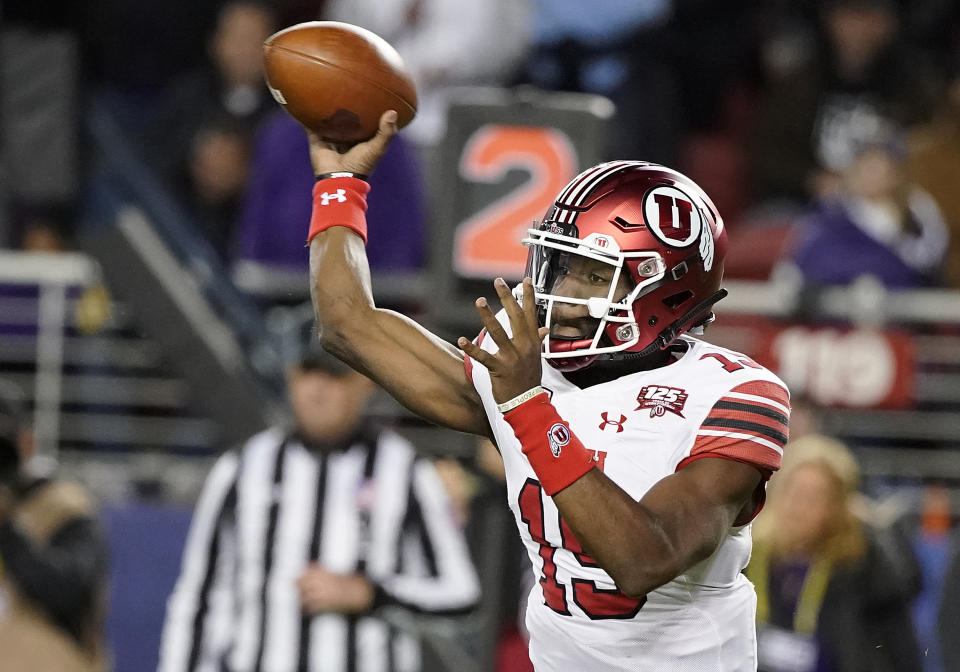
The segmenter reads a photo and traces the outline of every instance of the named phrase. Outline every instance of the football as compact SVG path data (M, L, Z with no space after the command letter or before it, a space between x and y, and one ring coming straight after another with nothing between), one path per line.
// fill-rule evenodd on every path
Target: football
M396 50L380 37L365 29L347 23L318 21L298 24L275 33L264 42L264 60L267 85L276 101L298 121L328 142L349 145L371 138L377 131L379 119L383 112L392 109L398 113L398 126L403 127L413 119L417 110L417 96L414 83Z

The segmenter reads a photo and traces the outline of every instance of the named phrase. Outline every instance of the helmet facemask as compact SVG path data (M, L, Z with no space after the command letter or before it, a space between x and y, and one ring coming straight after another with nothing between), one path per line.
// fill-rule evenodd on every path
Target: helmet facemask
M580 241L575 224L546 221L530 230L523 243L530 248L526 275L532 278L540 325L549 328L551 332L545 340L542 356L557 368L567 371L579 369L600 357L627 350L638 344L640 334L638 319L644 318L635 314L635 301L665 278L666 265L660 254L654 251L622 252L613 237L600 234L592 234ZM557 305L581 306L582 317L575 320L592 323L592 327L584 330L580 337L555 333L562 328L557 318ZM576 282L566 279L575 270ZM575 296L568 290L576 286ZM584 273L595 278L580 277Z

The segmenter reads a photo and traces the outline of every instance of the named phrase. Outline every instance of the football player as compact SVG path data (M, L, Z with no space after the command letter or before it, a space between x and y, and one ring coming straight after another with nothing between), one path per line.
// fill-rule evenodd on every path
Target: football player
M601 164L574 177L523 242L529 247L526 278L513 290L500 278L493 284L502 307L497 313L482 297L475 302L483 329L475 340L460 338L455 348L404 316L374 306L364 250L366 181L396 129L394 112L386 112L376 136L341 155L313 136L310 151L318 178L310 231L312 292L323 346L380 384L409 409L436 424L493 438L501 453L507 474L509 503L538 580L529 596L527 615L531 658L537 670L658 671L756 670L753 587L741 573L751 552L750 522L763 504L766 480L779 467L787 434L790 395L778 377L746 357L692 337L713 319L712 306L727 293L720 287L727 240L722 220L708 196L686 176L662 166L633 160Z

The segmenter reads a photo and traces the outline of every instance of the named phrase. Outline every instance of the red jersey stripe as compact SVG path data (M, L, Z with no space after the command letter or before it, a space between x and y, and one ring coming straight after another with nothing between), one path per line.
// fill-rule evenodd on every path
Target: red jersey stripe
M697 435L690 457L699 456L715 455L741 461L771 471L779 470L783 456L776 448L774 442L765 437L752 437L739 432L730 432L734 435Z
M737 386L731 391L737 393L753 395L754 396L767 398L785 407L789 408L790 403L789 392L783 387L775 383L767 381L751 381Z
M740 404L723 404L730 407L721 407L721 402L708 413L707 420L726 419L739 420L757 424L780 433L787 433L788 429L786 419L782 414L770 412L763 407L753 406L748 410L742 409Z

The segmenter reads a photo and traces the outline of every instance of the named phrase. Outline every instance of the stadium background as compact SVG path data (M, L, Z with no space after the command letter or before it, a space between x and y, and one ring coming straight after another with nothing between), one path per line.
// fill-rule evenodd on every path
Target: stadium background
M699 181L718 203L732 237L726 298L707 339L747 353L784 376L795 396L794 435L818 429L846 440L859 457L867 491L910 533L926 579L914 615L930 670L938 670L934 620L960 494L960 299L957 289L958 248L952 243L939 272L897 287L865 275L850 282L818 284L783 263L816 198L802 184L774 183L766 167L801 160L768 129L803 124L777 101L790 88L802 104L804 64L830 52L824 17L832 5L893 17L885 70L909 75L865 82L857 92L924 102L917 111L889 114L897 129L885 141L901 143L909 175L937 196L935 170L918 158L945 122L960 125L960 12L948 1L755 2L735 7L691 0L599 4L586 15L571 2L486 2L476 15L456 17L439 1L384 3L408 12L394 21L425 92L424 121L406 132L407 154L395 160L405 180L384 209L411 219L392 232L389 217L370 230L386 244L373 270L377 301L410 312L448 338L477 331L470 300L490 290L484 279L523 270L512 240L577 169L606 158L652 158L676 166ZM251 206L258 143L280 114L261 86L255 103L207 115L220 82L211 38L226 2L91 2L0 3L0 376L19 384L30 397L40 455L91 487L101 499L112 548L110 639L117 670L147 670L154 666L165 600L175 577L191 506L213 455L283 416L283 367L311 315L303 251L287 250L282 260L245 241L256 237L238 223ZM383 398L374 412L395 418L424 452L457 455L465 468L471 542L487 588L482 611L464 623L408 622L427 636L440 666L468 651L480 669L492 669L497 638L513 617L518 556L497 480L476 458L468 438L425 426ZM277 0L268 6L276 27L319 18L362 16L366 3ZM200 137L218 131L234 142L211 167L197 168ZM960 144L940 146L948 196L960 177ZM955 202L940 202L949 232L960 235ZM822 251L829 263L857 265L857 255ZM217 175L217 168L243 161L239 177ZM269 239L274 221L268 216L251 225Z

